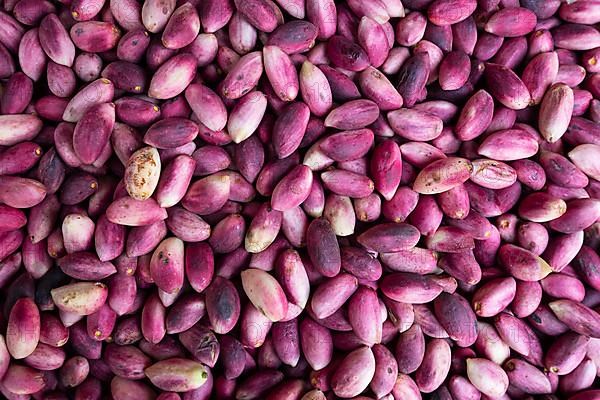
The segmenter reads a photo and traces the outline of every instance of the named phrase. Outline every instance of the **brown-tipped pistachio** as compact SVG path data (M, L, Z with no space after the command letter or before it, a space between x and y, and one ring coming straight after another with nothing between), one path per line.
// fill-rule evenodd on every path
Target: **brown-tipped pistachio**
M500 247L498 255L500 263L504 266L511 275L518 279L525 281L538 281L546 277L546 276L553 271L548 263L538 256L527 250L511 244L505 244Z
M79 121L90 107L99 104L112 101L114 94L114 86L110 80L102 78L92 82L80 90L69 102L63 113L63 120L71 122L75 122Z
M288 307L288 301L282 288L275 278L266 272L258 269L247 269L241 273L243 287L246 294L257 309L267 316L270 320L274 322L282 320L286 315Z
M80 315L88 315L95 312L105 303L108 292L107 286L101 283L85 282L78 282L59 287L51 290L52 299L58 308L65 312L71 312Z
M160 361L143 370L145 374L155 386L162 390L168 391L185 392L200 388L207 380L208 376L208 372L205 366L200 363L194 361L181 358L172 358Z
M102 71L101 76L113 82L115 88L123 90L130 93L141 93L146 91L146 74L143 68L136 64L124 61L116 61L111 63ZM144 100L130 98L126 98L115 102L120 105L117 109L118 114L122 117L123 122L131 122L135 126L146 125L148 120L153 120L157 118L159 114L157 108ZM138 109L140 114L136 116L130 115Z
M567 212L567 204L564 200L552 196L543 192L535 192L524 198L519 207L519 217L535 222L547 222L559 218Z
M449 217L455 219L464 219L469 214L470 206L469 194L464 185L459 185L452 189L442 193L435 197L444 214Z
M473 169L472 164L467 159L455 157L450 157L435 161L425 167L416 178L413 185L413 190L419 193L426 194L431 194L442 193L452 189L468 180Z
M98 341L106 340L110 336L114 329L117 316L116 312L105 303L101 308L94 313L89 315L86 322L88 335Z

